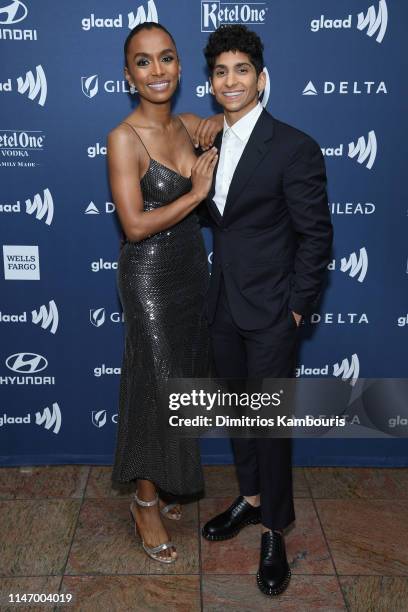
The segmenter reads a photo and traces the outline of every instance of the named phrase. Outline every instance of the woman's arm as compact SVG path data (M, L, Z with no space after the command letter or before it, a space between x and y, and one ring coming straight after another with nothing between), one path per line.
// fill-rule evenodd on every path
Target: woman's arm
M196 148L201 147L202 150L208 150L213 145L216 135L223 129L224 123L224 115L221 113L204 119L192 113L183 113L179 115L188 131L193 142Z
M144 154L139 143L136 143L136 136L122 126L118 126L108 135L108 146L107 150L110 185L113 198L122 228L129 241L140 241L159 232L163 231L179 222L185 217L206 197L211 185L213 171L217 160L217 151L212 149L198 158L192 169L192 181L193 185L191 191L169 204L158 209L150 211L144 211L142 194L140 186L140 175L139 166L140 156Z

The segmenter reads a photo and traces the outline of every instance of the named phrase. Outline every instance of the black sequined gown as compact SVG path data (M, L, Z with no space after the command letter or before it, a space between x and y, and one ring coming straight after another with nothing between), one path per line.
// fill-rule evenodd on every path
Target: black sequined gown
M175 495L189 495L202 491L203 485L198 439L173 439L160 424L157 399L163 379L174 377L202 377L207 375L208 359L208 334L203 310L208 281L208 270L205 249L196 213L192 213L172 227L137 243L126 242L121 251L118 264L118 286L125 317L126 334L123 364L121 375L117 443L112 479L118 482L127 482L137 478L150 480L163 491ZM191 190L191 180L150 158L150 165L141 182L145 211L165 206Z

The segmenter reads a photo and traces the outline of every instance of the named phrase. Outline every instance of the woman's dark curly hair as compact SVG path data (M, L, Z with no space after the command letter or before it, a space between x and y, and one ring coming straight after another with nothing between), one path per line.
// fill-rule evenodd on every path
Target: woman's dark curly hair
M243 25L225 25L220 27L209 36L207 45L204 50L204 53L210 73L212 73L214 69L217 57L224 52L237 51L247 54L255 68L257 76L262 72L264 66L263 55L263 45L258 35Z

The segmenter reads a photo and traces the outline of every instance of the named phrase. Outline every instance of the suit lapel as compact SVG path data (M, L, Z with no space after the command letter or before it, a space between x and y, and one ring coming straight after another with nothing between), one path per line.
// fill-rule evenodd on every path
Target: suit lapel
M243 191L247 183L253 174L255 169L269 149L269 142L273 136L273 118L264 109L255 125L235 170L229 189L222 219L224 221L229 210L237 198Z
M216 205L213 200L215 192L215 187L216 177L221 151L222 142L223 134L223 129L217 135L214 141L214 145L218 151L218 158L217 163L214 169L212 184L210 191L207 197L207 201L209 210L215 222L218 224L220 223L222 218L217 206Z

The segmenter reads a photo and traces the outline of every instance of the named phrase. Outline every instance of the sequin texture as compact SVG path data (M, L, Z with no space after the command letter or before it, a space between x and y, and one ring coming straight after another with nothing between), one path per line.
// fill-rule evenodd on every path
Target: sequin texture
M176 495L188 495L203 490L203 482L198 441L191 439L174 439L160 424L161 414L158 401L163 380L173 377L201 377L207 375L209 343L204 310L205 295L208 287L208 270L205 249L196 213L192 213L176 225L137 243L126 242L121 251L118 264L118 288L125 316L125 348L121 375L117 443L112 477L114 481L125 482L138 478L151 480L163 491ZM151 210L169 204L191 190L191 181L151 158L148 170L141 181L145 210Z

